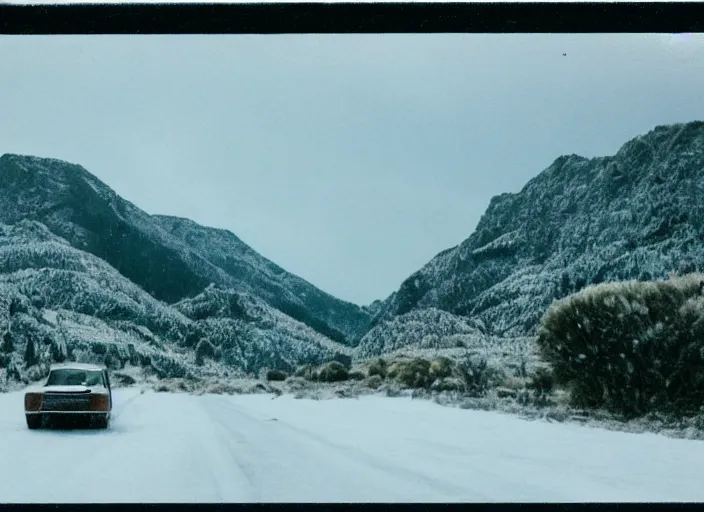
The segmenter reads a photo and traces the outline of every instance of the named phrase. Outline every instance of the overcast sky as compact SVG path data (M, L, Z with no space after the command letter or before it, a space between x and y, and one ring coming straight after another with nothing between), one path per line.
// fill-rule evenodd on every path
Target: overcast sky
M683 35L466 35L124 36L0 37L0 151L57 158L80 164L146 212L185 216L205 225L229 229L261 254L333 295L362 305L391 294L402 281L441 251L459 243L473 232L492 195L516 191L563 153L590 157L614 154L624 142L661 124L704 119L704 37Z

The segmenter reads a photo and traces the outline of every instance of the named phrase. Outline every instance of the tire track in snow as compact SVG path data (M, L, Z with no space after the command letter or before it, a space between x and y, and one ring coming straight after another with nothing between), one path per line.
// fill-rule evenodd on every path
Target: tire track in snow
M391 463L357 448L330 442L315 434L275 418L268 417L233 402L230 397L218 396L218 402L220 406L249 420L259 422L264 429L268 430L272 441L284 438L287 442L292 439L294 443L285 443L290 446L301 445L313 446L317 449L310 450L303 447L305 452L311 455L316 452L321 453L326 453L325 462L329 464L329 472L334 475L337 469L333 463L333 458L345 459L354 466L363 468L366 478L370 477L370 469L377 473L372 479L377 482L380 477L389 478L407 485L412 481L415 491L428 490L428 495L436 496L440 494L446 495L448 500L457 500L462 501L467 499L468 489ZM474 489L471 493L473 500L489 501L489 497L480 491ZM397 484L386 488L398 488Z
M199 398L208 416L213 420L214 426L219 433L217 439L226 449L230 460L244 477L247 483L247 493L250 497L241 501L262 501L262 490L257 478L255 478L257 465L247 458L245 450L237 449L232 442L239 442L240 446L247 444L246 439L230 422L223 418L221 411L220 404L211 404L213 396L205 395ZM249 449L257 447L250 444ZM217 475L213 476L217 479Z

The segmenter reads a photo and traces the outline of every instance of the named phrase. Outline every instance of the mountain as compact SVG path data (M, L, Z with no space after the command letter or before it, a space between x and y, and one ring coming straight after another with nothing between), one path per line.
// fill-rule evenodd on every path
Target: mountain
M533 334L542 315L551 302L593 283L632 279L662 279L672 271L682 273L704 270L704 121L660 127L628 142L613 156L588 159L574 155L560 157L532 180L518 193L506 193L493 198L474 232L459 245L441 252L426 265L403 282L400 288L375 309L374 328L362 339L361 350L381 344L394 346L397 342L388 332L396 319L413 312L436 309L464 318L470 318L488 334L495 336L523 336Z
M195 297L170 305L157 300L98 257L74 247L37 221L23 220L13 225L0 225L0 388L9 382L35 380L45 364L70 359L105 363L116 370L128 364L144 367L161 377L205 377L258 371L265 367L291 370L301 363L320 363L350 353L350 349L329 339L272 307L262 300L243 292L220 290L213 284Z
M272 307L301 322L327 337L342 343L353 344L367 329L371 316L364 308L337 299L275 265L257 253L228 231L207 228L185 219L149 215L121 197L82 167L53 159L7 154L0 157L0 222L10 226L25 219L39 222L72 246L102 259L153 297L166 303L174 303L199 294L210 284L247 292L263 300Z

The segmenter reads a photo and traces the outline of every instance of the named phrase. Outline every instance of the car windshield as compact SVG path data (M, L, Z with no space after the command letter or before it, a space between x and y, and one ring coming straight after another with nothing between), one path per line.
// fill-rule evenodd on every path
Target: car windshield
M89 371L73 369L61 369L51 371L46 384L47 386L58 385L72 385L95 386L103 385L102 375L100 371Z

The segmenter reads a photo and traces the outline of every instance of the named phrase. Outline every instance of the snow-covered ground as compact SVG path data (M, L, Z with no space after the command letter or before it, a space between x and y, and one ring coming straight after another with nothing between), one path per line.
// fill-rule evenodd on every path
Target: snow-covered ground
M345 400L297 400L290 396L252 395L233 396L148 393L135 388L115 390L115 418L109 430L27 430L23 414L22 393L0 394L0 502L292 502L525 501L531 502L618 501L704 501L704 442L673 439L650 434L628 434L566 424L527 421L502 414L443 407L428 401L370 396Z

